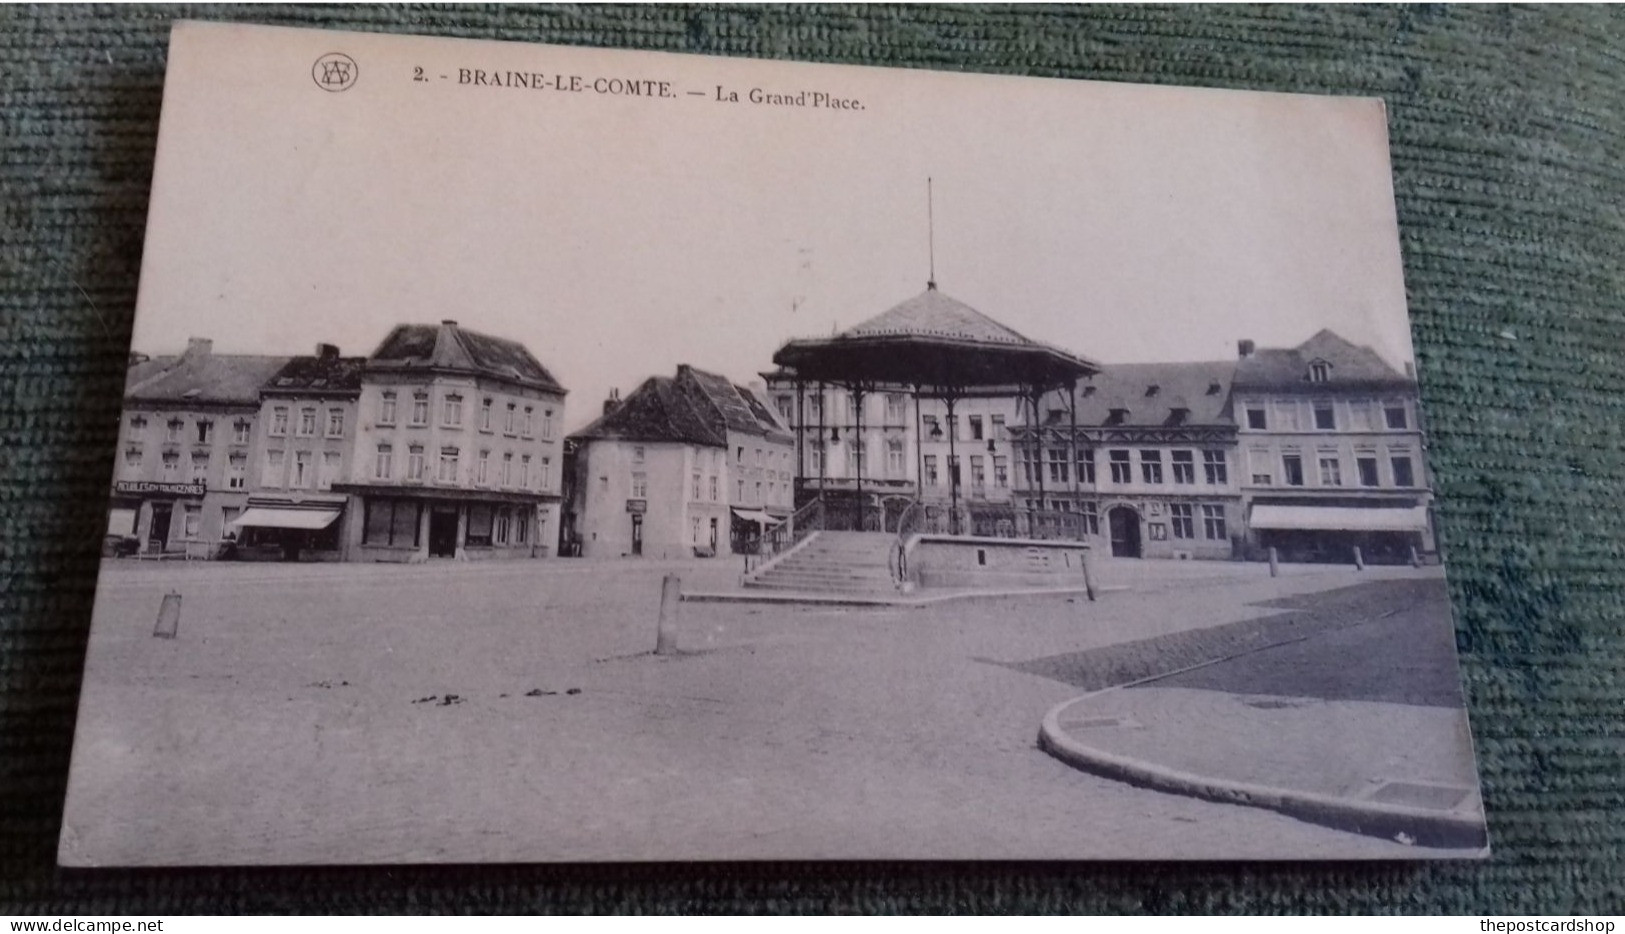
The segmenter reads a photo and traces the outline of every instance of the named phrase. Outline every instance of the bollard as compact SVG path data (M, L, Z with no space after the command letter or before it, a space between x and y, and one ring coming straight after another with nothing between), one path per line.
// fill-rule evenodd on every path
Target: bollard
M1420 555L1416 546L1412 545L1409 550L1410 556L1410 563L1413 568L1421 568L1421 560Z
M181 595L175 591L171 591L163 597L153 632L153 637L168 639L173 639L177 637L181 603Z
M1365 566L1361 549L1357 546L1353 546L1353 553L1354 563L1356 571L1363 570Z
M1277 548L1272 546L1268 550L1268 558L1270 574L1271 578L1279 576L1279 561Z
M656 655L671 655L677 653L677 635L678 607L681 597L681 585L679 576L675 574L667 574L663 579L657 629L657 645L655 651Z
M1085 550L1081 556L1081 562L1087 599L1093 603L1096 599L1097 593L1092 574L1092 570L1089 555L1089 551Z

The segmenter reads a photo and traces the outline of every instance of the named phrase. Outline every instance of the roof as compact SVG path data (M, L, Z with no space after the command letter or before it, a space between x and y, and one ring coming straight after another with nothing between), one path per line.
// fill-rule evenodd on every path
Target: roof
M190 351L177 357L157 357L132 369L131 376L136 376L135 369L148 368L138 381L127 381L125 400L169 405L258 405L260 387L290 360L286 356L237 355ZM167 365L153 368L160 361L168 361Z
M1235 386L1244 389L1275 389L1347 388L1351 386L1413 386L1415 380L1391 366L1369 347L1351 343L1328 329L1323 329L1295 348L1261 348L1236 362ZM1323 383L1310 383L1310 365L1318 360L1330 364L1329 378Z
M395 326L366 362L367 369L414 369L452 371L511 381L563 394L565 390L543 365L519 342L462 328L454 321L447 320L438 325L405 324Z
M942 292L931 282L923 292L831 338L791 340L772 357L775 364L793 369L800 378L838 382L878 382L962 389L1016 384L1057 386L1097 371L1100 364L1030 339Z
M576 440L609 440L687 443L715 447L727 447L727 436L720 423L706 417L696 409L692 394L679 387L675 379L668 377L650 377L610 411L569 437Z
M1230 425L1234 424L1230 403L1230 392L1236 361L1226 361L1105 365L1101 372L1079 383L1077 391L1078 424L1086 426L1114 425L1150 427L1180 425ZM1114 418L1113 409L1122 411Z
M367 359L363 357L341 357L334 355L320 356L299 356L291 358L284 366L271 376L263 388L267 393L334 393L353 394L359 392L362 372Z
M755 434L763 434L764 428L737 387L725 377L682 364L678 367L677 384L692 394L698 407L703 411L706 406L713 407L727 429Z

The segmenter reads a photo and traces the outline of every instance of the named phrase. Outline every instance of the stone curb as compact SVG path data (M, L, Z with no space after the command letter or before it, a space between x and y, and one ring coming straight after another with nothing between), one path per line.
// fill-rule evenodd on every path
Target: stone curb
M925 597L877 594L837 594L749 592L685 592L680 599L684 602L787 604L917 608L958 601L1031 596L1086 596L1086 589L1081 587L1040 589L981 591L937 595ZM1097 594L1130 590L1127 586L1096 587Z
M1306 822L1420 846L1479 850L1481 855L1488 855L1487 828L1478 816L1358 800L1246 782L1207 777L1090 747L1073 738L1060 725L1060 717L1066 709L1118 688L1109 688L1058 704L1044 716L1038 736L1040 749L1080 770L1154 790L1220 802L1269 809Z

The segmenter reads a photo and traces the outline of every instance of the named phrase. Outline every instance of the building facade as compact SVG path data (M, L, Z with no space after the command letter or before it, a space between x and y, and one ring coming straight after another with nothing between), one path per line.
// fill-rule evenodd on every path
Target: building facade
M214 354L211 340L193 338L182 355L134 360L127 374L125 401L113 476L108 531L119 552L206 558L216 556L227 530L247 506L258 452L259 388L288 361L287 357Z
M572 436L574 475L569 484L573 492L565 522L574 533L566 548L587 557L630 556L672 557L755 551L764 532L777 526L793 512L792 438L761 397L719 375L683 365L674 377L651 377L623 399L611 397L601 417Z
M565 390L530 352L516 342L471 331L448 319L439 325L398 325L363 364L356 402L354 453L334 491L348 496L341 545L348 560L411 562L440 558L463 560L539 557L552 554L558 528L561 440Z

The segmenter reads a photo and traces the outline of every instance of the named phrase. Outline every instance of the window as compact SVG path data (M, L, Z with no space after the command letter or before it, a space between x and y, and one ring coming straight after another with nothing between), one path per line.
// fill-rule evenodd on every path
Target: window
M183 506L183 536L188 539L194 539L199 537L201 533L201 515L202 509L201 504L188 503Z
M246 469L247 455L240 453L235 453L229 456L228 463L227 488L231 490L241 490L246 488Z
M1311 382L1318 383L1325 383L1329 378L1331 368L1330 364L1324 361L1315 361L1310 364L1309 378Z
M283 483L285 460L285 452L281 450L271 450L266 453L266 468L264 482L266 486L280 487Z
M271 436L281 437L287 435L289 420L289 408L285 406L274 406L272 412L272 417L269 432Z
M1127 484L1132 482L1132 469L1129 450L1114 449L1108 451L1112 483Z
M233 444L248 444L250 441L252 423L246 419L240 419L234 422L233 429Z
M541 434L542 440L550 440L553 436L553 409L544 409Z
M1273 483L1271 473L1253 473L1251 476L1251 483L1255 485L1262 485L1267 486Z
M147 421L144 417L136 416L129 419L128 438L131 440L139 440L144 438L145 432L147 425Z
M411 424L415 426L422 426L427 425L429 418L429 401L427 391L415 391L413 395L413 403L411 419Z
M632 448L632 460L634 464L643 464L646 460L646 448L641 445L637 445Z
M861 417L864 409L862 397L859 393L852 393L847 396L849 417L855 421Z
M995 486L1002 489L1009 487L1008 457L1004 456L993 456L994 482Z
M754 460L755 466L760 467L763 465L763 452L761 448L756 448L754 451Z
M457 482L460 455L458 447L443 447L440 452L438 465L437 480L443 483L453 483Z
M1254 430L1267 430L1267 421L1266 410L1262 407L1247 407L1246 413L1248 428Z
M1372 487L1379 485L1377 460L1375 456L1363 456L1357 456L1356 461L1359 480L1361 486Z
M942 431L939 422L938 417L934 415L922 415L923 430L926 436L935 439L942 439Z
M1190 504L1172 504L1169 508L1173 535L1174 539L1194 539L1194 507Z
M396 393L392 391L386 391L381 394L378 421L382 425L393 425L396 420Z
M519 545L526 544L529 534L529 512L523 508L514 509L513 542Z
M1320 485L1325 486L1341 486L1340 462L1337 456L1321 456L1318 460Z
M888 439L887 444L887 456L886 467L888 475L894 477L903 477L906 473L904 459L905 455L903 441L899 439Z
M517 403L508 403L506 406L504 420L504 433L508 435L515 435L516 427Z
M924 481L925 484L934 486L939 484L938 463L938 459L936 455L927 455L923 457Z
M1176 450L1171 452L1171 456L1173 480L1174 484L1191 484L1195 483L1194 460L1194 453L1189 450Z
M1283 477L1286 484L1292 486L1304 486L1304 481L1302 459L1300 455L1288 454L1282 456Z
M241 515L243 511L242 507L221 507L221 526L223 533L229 531L231 524L237 520Z
M210 455L205 452L193 452L190 478L193 483L206 483L210 462Z
M512 452L504 452L501 469L500 484L504 487L508 487L512 485L513 473L512 474L513 462L513 456Z
M702 483L702 475L696 471L692 476L692 499L697 501L701 499Z
M1385 406L1384 410L1387 428L1400 430L1408 428L1408 414L1404 403L1393 403Z
M342 408L329 408L326 429L326 436L331 437L341 437L344 431L344 413Z
M180 419L172 419L167 424L166 441L173 442L181 442L184 431L184 421Z
M1077 457L1077 475L1080 483L1093 484L1097 482L1096 467L1092 448L1079 448L1076 453Z
M745 448L742 446L738 446L736 452L736 463L742 466L745 462Z
M851 475L856 476L862 476L866 466L865 461L866 447L865 440L853 436L848 445L848 468Z
M1314 404L1314 418L1316 430L1335 430L1336 426L1335 414L1333 405L1328 402L1320 402Z
M312 478L312 467L313 463L312 452L308 451L298 451L295 455L292 480L290 486L297 488L303 488L310 485Z
M542 490L547 490L551 487L550 466L550 457L544 455L540 461L538 481L538 487ZM698 490L696 487L696 498L698 498Z
M491 415L493 403L493 399L489 397L482 398L478 416L478 430L487 432L491 431Z
M1395 485L1399 487L1411 487L1416 486L1411 457L1395 455L1390 458L1392 471Z
M763 501L763 483L760 481L755 481L755 500L757 504L761 504Z
M691 543L697 546L700 542L702 522L698 516L691 519Z
M326 490L331 488L333 482L338 478L341 464L341 453L334 451L328 451L323 453L323 458L318 479L318 489Z
M1225 450L1208 449L1203 451L1204 461L1204 471L1206 483L1213 485L1222 485L1227 483L1227 464Z
M709 481L709 500L715 503L718 499L719 493L719 481L717 475L710 475L708 479Z
M212 441L213 433L213 425L212 421L206 420L199 420L194 423L195 431L196 443L201 444L208 444Z
M460 427L462 423L462 396L455 394L448 394L443 398L442 415L442 423L444 427Z
M971 440L977 440L979 441L984 439L983 430L983 420L981 416L972 415L968 417L968 421Z
M523 419L521 425L521 436L527 438L533 437L534 409L532 406L525 406L523 412Z
M1065 448L1048 448L1049 458L1049 478L1051 482L1064 484L1070 482L1069 451Z
M1224 540L1228 538L1224 510L1223 506L1209 504L1201 506L1204 523L1204 534L1207 539L1214 540Z
M490 451L488 449L479 451L476 463L474 481L476 485L486 485L489 481L489 473Z
M990 416L990 438L997 440L1003 440L1007 437L1005 431L1005 416L1001 414L995 414Z
M889 393L885 395L885 411L887 424L896 424L903 423L906 418L906 397L901 394Z
M378 444L375 457L375 479L387 480L392 478L392 446L388 444Z
M132 445L125 450L124 459L124 476L133 478L138 476L143 459L143 449L137 445Z
M425 466L424 449L422 445L413 444L409 446L407 478L410 481L422 481L425 477Z
M178 452L172 451L165 451L162 456L162 473L165 481L174 481L178 475L179 469L179 456Z
M509 541L511 514L509 509L503 508L495 512L492 538L495 545L506 545Z
M1278 402L1275 406L1278 424L1276 428L1286 431L1295 431L1299 429L1299 421L1300 407L1298 402Z
M531 484L531 454L522 454L520 464L519 481L518 485L522 488L529 489Z
M1163 476L1160 451L1154 450L1143 450L1140 452L1142 471L1142 478L1146 484L1163 484Z
M740 479L736 481L736 496L735 501L738 503L743 504L744 500L744 481Z
M364 503L363 544L405 547L419 545L420 513L420 503L410 500L368 499Z
M984 458L973 454L970 458L971 476L971 486L979 489L985 486L986 480Z
M777 394L775 398L775 407L780 417L787 424L792 423L792 397L786 394ZM695 541L698 541L699 522L696 518L694 525Z
M313 407L302 407L300 414L298 432L299 436L312 436L316 434L317 422L317 410Z
M469 507L467 525L465 531L465 541L468 545L479 546L488 546L492 544L493 521L493 509L490 505L474 504Z

